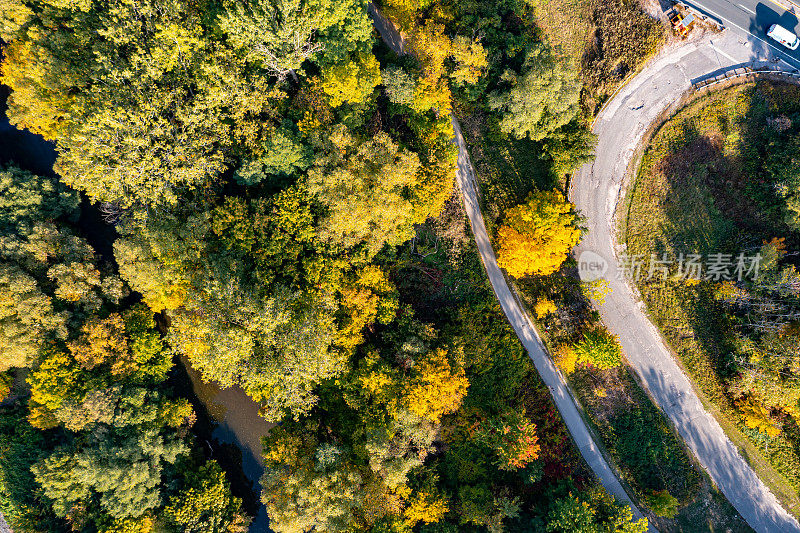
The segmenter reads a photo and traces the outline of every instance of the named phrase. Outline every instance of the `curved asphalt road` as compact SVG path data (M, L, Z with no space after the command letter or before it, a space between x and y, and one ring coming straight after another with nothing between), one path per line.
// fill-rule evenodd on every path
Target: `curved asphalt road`
M620 501L630 506L636 519L643 516L625 491L616 475L595 443L592 436L580 414L578 406L560 372L556 369L530 319L512 293L498 264L484 222L479 202L478 186L465 142L458 121L451 116L458 153L456 177L480 255L497 298L510 323L527 351L543 381L548 387L556 405L578 449L605 489ZM371 3L368 10L382 38L396 53L405 54L402 38L392 24L381 15ZM651 533L658 530L650 526Z
M760 532L771 533L800 532L798 521L790 516L740 455L714 418L705 410L687 378L676 363L657 329L645 315L644 307L631 287L617 277L616 242L614 232L614 216L621 197L624 177L635 150L649 126L690 88L692 80L729 66L754 63L753 58L764 58L764 51L757 42L745 39L733 32L726 32L721 36L685 45L666 52L649 65L614 97L598 116L593 129L599 138L595 161L584 166L573 178L570 189L570 198L587 218L589 232L576 250L577 257L586 250L597 253L607 261L608 270L605 276L613 291L598 308L606 327L619 336L628 361L641 377L657 403L671 420L684 440L714 481L751 527Z

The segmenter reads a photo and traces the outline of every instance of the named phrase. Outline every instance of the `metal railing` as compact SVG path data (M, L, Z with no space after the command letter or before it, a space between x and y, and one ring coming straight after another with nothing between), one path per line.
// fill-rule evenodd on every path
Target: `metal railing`
M758 69L754 69L750 67L736 67L714 76L703 79L693 83L692 86L695 90L701 90L715 85L722 82L733 79L750 76L767 75L773 75L784 76L789 78L800 79L800 72L766 68Z

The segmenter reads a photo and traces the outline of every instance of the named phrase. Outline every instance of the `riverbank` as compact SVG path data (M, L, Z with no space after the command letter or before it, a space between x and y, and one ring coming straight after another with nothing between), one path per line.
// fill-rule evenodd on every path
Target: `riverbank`
M261 439L276 424L270 424L259 415L259 405L255 402L239 387L221 388L213 382L204 382L201 378L199 371L195 370L185 357L180 357L181 362L191 382L194 395L202 406L213 425L210 435L213 441L205 443L211 448L211 456L225 466L232 462L237 464L251 485L251 489L255 496L255 500L246 498L241 493L236 495L242 497L248 511L254 513L255 517L250 529L250 533L272 533L269 528L266 507L260 502L261 488L260 480L264 472ZM242 458L238 461L231 457L219 457L226 451L224 444L237 446ZM224 446L215 446L214 441L218 441ZM245 484L239 481L237 489Z
M272 426L258 415L259 406L239 388L221 389L213 384L202 382L198 372L186 361L181 359L195 398L190 398L196 410L206 410L199 417L198 427L193 430L198 439L205 440L211 457L215 459L225 468L234 491L245 503L245 508L256 516L250 529L250 533L271 533L265 507L260 501L260 479L263 473L260 439ZM54 175L53 166L57 156L54 144L26 130L20 130L11 125L6 114L6 102L9 92L7 87L0 86L0 166L12 163L19 167L41 175ZM98 253L105 259L113 262L112 243L116 233L114 227L104 223L98 212L84 199L81 205L82 211L78 224ZM0 521L0 533L4 524Z

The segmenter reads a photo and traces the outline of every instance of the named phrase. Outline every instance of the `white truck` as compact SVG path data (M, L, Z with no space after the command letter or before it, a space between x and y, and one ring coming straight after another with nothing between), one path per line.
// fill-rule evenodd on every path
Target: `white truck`
M791 50L796 50L800 44L800 40L796 34L789 30L777 24L774 24L768 29L767 36L780 43Z

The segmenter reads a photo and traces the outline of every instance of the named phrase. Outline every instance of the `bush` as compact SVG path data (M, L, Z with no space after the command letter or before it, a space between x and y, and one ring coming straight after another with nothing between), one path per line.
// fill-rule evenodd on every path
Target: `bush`
M550 300L546 298L540 298L536 303L534 307L534 311L537 318L541 319L550 314L555 312L557 308L556 304Z
M679 501L666 490L661 491L655 491L645 496L645 500L649 508L657 516L673 519L677 514Z
M613 368L619 366L622 361L622 349L617 337L609 332L603 327L598 327L584 334L584 339L576 345L574 349L579 363L590 364L602 370Z
M575 350L571 347L567 345L560 345L554 352L554 361L556 365L564 374L568 375L574 372L578 361L578 356Z

